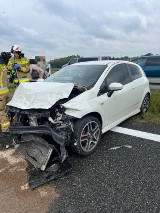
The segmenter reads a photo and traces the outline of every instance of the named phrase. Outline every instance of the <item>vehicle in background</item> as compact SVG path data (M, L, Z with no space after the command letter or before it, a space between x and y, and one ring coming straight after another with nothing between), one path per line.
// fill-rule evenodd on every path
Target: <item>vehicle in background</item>
M142 56L134 59L131 61L141 66L145 73L148 78L160 78L160 56L156 55L151 55L153 56Z
M68 63L63 65L62 68L69 65L76 63L90 61L95 61L104 60L108 60L108 57L106 56L99 56L97 57L83 57L77 58L79 57L75 58L72 58Z

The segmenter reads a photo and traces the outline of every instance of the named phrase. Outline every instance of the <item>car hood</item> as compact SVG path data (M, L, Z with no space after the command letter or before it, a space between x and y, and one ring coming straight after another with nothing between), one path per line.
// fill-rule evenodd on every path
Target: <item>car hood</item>
M16 90L12 99L7 105L22 109L48 109L54 105L57 101L61 99L68 98L75 84L71 83L65 83L45 82L37 82L35 83L21 83Z

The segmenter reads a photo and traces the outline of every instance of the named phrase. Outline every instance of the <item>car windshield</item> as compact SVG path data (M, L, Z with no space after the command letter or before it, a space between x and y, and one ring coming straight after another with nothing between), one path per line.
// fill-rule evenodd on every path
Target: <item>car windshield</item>
M105 69L106 69L107 65L75 65L73 66L68 66L61 69L46 79L47 82L55 82L64 83L68 83L68 82L80 85L84 85L88 89L94 86L97 81Z

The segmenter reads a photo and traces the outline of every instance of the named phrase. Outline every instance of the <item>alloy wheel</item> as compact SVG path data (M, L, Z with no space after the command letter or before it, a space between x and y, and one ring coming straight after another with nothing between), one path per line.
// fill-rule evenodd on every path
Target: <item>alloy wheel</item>
M91 121L87 123L84 127L81 132L80 141L80 143L82 148L85 152L89 152L94 149L94 148L97 144L99 140L101 133L100 127L97 122L93 121Z

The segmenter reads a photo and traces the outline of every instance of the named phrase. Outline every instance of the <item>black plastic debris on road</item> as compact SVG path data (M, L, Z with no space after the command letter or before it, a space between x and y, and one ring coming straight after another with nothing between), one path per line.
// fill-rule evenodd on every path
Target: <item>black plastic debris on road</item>
M27 167L28 175L28 180L30 188L33 189L46 183L50 181L61 177L67 173L69 173L72 169L71 163L69 161L67 152L63 146L58 149L52 144L47 143L43 138L38 137L30 135L29 136L25 136L21 142L17 147L17 151L21 153L29 162L30 163L28 169Z
M30 167L26 170L28 170L29 177L28 180L30 188L33 189L38 187L52 180L54 180L63 176L68 173L72 170L72 168L71 164L67 158L63 163L61 163L56 160L52 159L52 162L49 162L49 164L45 170L45 171L38 170L34 167Z
M39 169L43 171L45 170L50 158L53 151L54 149L55 156L58 157L58 154L56 150L55 152L54 146L51 145L47 143L41 139L42 140L37 141L33 140L22 143L18 146L17 151L21 153L36 169Z

